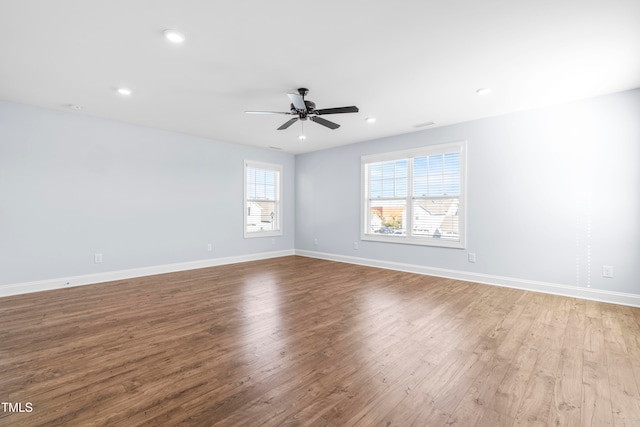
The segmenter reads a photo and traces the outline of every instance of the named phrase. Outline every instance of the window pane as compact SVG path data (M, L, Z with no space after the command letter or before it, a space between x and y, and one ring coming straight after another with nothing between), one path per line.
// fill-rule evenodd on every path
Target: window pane
M456 198L447 198L445 199L413 199L413 213L412 234L416 236L421 236L459 241L459 218L458 214L459 200Z
M414 158L413 181L413 191L414 195L421 196L428 196L427 173L427 157L418 157Z
M443 155L434 155L428 157L428 195L434 196L443 194L443 179L442 175L443 169Z
M398 177L403 178L407 176L408 172L408 161L407 159L403 159L395 162L395 176Z
M414 180L414 185L413 192L414 190L414 195L419 196L427 196L428 194L427 182L426 177L418 177L420 178Z
M372 180L373 179L382 179L382 163L372 163L374 164L369 165L369 174Z
M460 195L460 153L447 153L425 157L419 157L414 159L413 185L414 187L413 195L420 197L451 195Z
M265 186L265 198L271 200L275 200L276 198L276 189L275 185L267 185L269 186Z
M429 174L433 174L437 175L442 173L443 157L443 155L439 154L441 155L432 155L428 157L428 166Z
M247 198L251 199L255 198L255 186L251 185L251 183L247 183Z
M274 186L275 185L276 173L275 171L265 171L265 184L270 186Z
M388 180L393 180L395 175L395 167L394 162L386 162L382 164L382 173L383 179Z
M385 197L389 198L394 197L406 197L408 194L408 175L409 161L406 159L368 164L369 194L369 198L374 198Z
M406 202L394 200L371 200L369 206L369 233L400 235L406 235Z
M277 200L278 191L277 190L277 182L279 178L279 172L274 170L269 170L249 167L247 170L247 198L253 200Z
M443 167L444 183L444 195L460 195L460 153L448 153L444 155Z
M279 216L279 203L272 201L248 201L247 218L247 232L273 231L278 230Z
M395 197L406 197L408 194L408 184L406 178L401 180L396 180L395 192L394 193Z
M418 157L414 158L414 176L426 176L427 174L427 157Z
M372 180L370 183L370 187L369 191L371 199L372 198L378 198L382 197L382 186L383 181L381 179L379 180Z
M394 184L395 184L394 180L386 180L382 183L383 185L382 197L393 197L395 192Z

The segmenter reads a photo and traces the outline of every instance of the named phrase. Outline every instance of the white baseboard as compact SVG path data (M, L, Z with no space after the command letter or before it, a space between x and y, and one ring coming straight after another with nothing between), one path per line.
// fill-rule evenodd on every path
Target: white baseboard
M460 280L532 291L636 307L640 307L640 295L623 293L586 288L569 285L558 284L455 270L355 257L313 251L293 250L276 251L179 263L84 275L5 285L0 285L0 297L93 284L159 274L182 271L295 255L386 269Z
M0 285L0 297L78 286L128 279L138 277L204 268L237 263L295 255L295 250L276 251L229 257L211 259L131 269L52 279L22 283L4 285Z
M636 307L640 307L640 295L592 289L575 286L542 282L492 275L409 264L355 257L319 252L303 250L296 250L295 254L301 256L380 268L453 279L538 292L616 304Z

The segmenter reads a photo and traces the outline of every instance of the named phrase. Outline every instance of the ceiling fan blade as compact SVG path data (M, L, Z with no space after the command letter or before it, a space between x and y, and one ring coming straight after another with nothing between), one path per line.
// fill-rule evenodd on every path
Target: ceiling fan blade
M291 119L290 120L286 122L278 128L276 129L278 130L282 130L286 129L292 125L294 123L300 119L296 118L298 117Z
M345 113L355 113L359 112L359 111L358 107L354 106L347 106L349 107L344 107L330 108L324 109L314 110L314 113L320 115L332 114Z
M309 119L319 124L329 128L332 129L336 129L340 127L340 125L336 123L327 120L320 117L313 116Z
M303 98L300 94L294 94L288 93L290 94L287 94L291 101L291 102L298 111L307 111L307 108Z
M274 114L289 115L293 114L290 112L284 112L266 111L245 111L246 114Z

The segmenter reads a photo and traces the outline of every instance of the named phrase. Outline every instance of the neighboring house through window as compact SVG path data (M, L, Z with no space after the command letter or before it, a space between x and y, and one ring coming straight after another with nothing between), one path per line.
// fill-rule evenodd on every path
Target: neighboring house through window
M372 155L362 157L363 201L362 205L363 225L361 232L361 239L366 240L459 248L465 248L465 225L466 199L465 194L466 142L456 142L388 153Z
M282 235L281 201L282 181L282 166L250 161L245 161L244 174L245 172L244 237L260 237Z

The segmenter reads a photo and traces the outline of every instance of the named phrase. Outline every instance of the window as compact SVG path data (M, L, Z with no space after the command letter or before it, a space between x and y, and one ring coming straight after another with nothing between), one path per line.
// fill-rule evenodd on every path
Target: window
M465 194L466 142L457 142L397 152L362 156L363 201L362 205L363 225L361 237L364 240L461 248L465 248Z
M282 166L249 161L245 161L244 230L244 237L260 237L282 235L281 200L282 178Z

